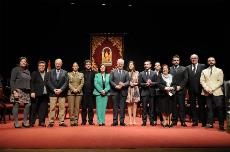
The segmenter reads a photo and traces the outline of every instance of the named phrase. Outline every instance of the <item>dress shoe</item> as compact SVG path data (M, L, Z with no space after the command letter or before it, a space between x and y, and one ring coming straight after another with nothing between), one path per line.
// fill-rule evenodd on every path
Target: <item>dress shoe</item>
M125 126L127 125L123 122L119 124L121 125L119 126Z
M164 124L164 122L162 120L160 124L162 127Z
M73 124L70 125L72 126L78 126L78 124L77 123L73 123Z
M146 126L146 122L144 122L143 121L142 126Z
M45 123L40 123L39 126L42 127L46 127Z
M171 128L175 125L169 124L168 127Z
M157 125L156 121L152 122L149 124L152 126L156 126Z
M191 125L193 126L198 126L198 123L196 122Z
M182 121L181 126L186 127L187 127L186 123L184 121L183 123Z
M92 122L90 122L89 125L96 125Z
M30 125L25 125L22 121L22 127L26 128L30 128Z
M17 126L14 122L14 127L17 128L21 128L21 125L20 127L17 123Z
M70 126L78 126L78 123L71 121L70 124Z
M105 123L102 123L102 126L105 126Z
M212 124L208 124L207 123L206 128L213 128L213 125Z
M225 131L224 126L219 126L219 130L221 131Z
M202 127L206 127L206 124L202 124Z
M172 126L177 126L177 122L172 122Z
M34 127L34 124L30 124L30 127Z
M82 122L81 125L86 125L86 122Z
M151 126L155 126L155 125L152 121L150 124Z
M99 126L102 126L102 124L99 124Z
M54 127L54 124L52 123L51 122L48 126L49 128Z
M74 122L73 124L70 124L71 127L75 126Z
M68 126L64 123L59 124L60 127L66 127Z
M119 124L117 123L112 123L111 126L117 126Z

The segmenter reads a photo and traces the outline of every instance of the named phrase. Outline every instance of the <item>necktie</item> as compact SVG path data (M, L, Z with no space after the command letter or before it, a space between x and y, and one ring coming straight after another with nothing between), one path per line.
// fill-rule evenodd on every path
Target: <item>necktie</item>
M177 72L177 70L178 66L174 66L175 71Z
M197 65L193 64L193 70L192 70L195 75L196 72L196 66Z
M212 65L210 68L210 77L212 74Z
M150 75L150 71L148 70L147 69L146 74L146 75L148 79Z
M121 79L122 75L121 77L122 73L121 71L123 70L118 70L119 79L121 82Z

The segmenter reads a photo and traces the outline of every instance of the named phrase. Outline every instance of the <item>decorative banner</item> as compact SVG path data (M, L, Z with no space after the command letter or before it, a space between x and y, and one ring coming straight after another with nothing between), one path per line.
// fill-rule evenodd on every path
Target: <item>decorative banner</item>
M98 71L98 66L101 64L105 64L107 68L107 72L110 72L114 67L115 69L116 65L117 59L122 58L123 58L124 49L123 45L124 46L123 42L124 36L119 35L103 34L92 34L91 37L91 52L90 54L92 62L92 66L94 70Z

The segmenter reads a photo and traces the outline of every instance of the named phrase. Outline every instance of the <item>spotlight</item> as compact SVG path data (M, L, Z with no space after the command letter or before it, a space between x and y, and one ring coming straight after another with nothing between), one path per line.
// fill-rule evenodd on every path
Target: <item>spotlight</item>
M102 6L106 6L106 3L102 3Z
M75 2L70 2L70 5L75 5Z
M128 7L132 7L132 4L128 4Z

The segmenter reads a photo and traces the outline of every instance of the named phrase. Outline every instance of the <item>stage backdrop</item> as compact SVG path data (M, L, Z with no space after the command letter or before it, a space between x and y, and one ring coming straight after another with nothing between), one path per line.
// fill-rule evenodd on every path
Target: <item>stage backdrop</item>
M91 34L91 52L90 54L92 62L93 68L93 69L97 71L100 64L105 64L107 68L107 72L110 72L114 67L115 69L116 65L117 59L122 58L123 58L124 50L124 35L118 34L109 34L105 33L107 34Z

